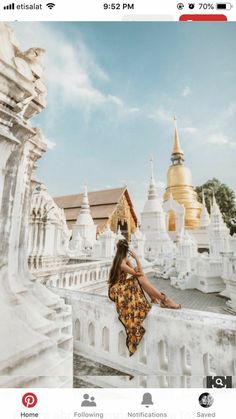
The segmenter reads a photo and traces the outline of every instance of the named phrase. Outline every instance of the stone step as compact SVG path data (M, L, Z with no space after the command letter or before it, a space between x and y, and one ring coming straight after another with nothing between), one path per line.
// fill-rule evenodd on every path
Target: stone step
M60 338L58 341L58 344L61 344L62 343L70 340L73 339L73 335L72 334L64 333Z
M65 306L61 306L56 309L55 307L46 317L49 320L53 320L63 318L63 319L68 318L68 319L71 318L71 307L65 304L63 305Z
M37 355L33 356L29 359L24 362L12 371L11 375L0 376L0 387L34 387L36 382L40 388L41 386L41 379L48 383L48 377L51 378L51 382L53 382L53 388L57 383L57 376L64 373L65 371L69 371L70 364L72 364L72 355L69 353L61 349L58 349L55 345L49 349L42 352ZM47 376L41 376L42 371L47 371ZM67 380L71 380L71 375L65 379ZM28 369L29 374L25 375Z
M40 354L48 352L54 347L55 347L55 342L52 341L47 338L47 342L46 344L47 346L38 345L38 344L21 354L21 357L11 360L11 362L7 362L8 367L0 369L0 376L6 376L6 375L10 376L14 375L14 372L21 369L21 368L24 364L24 370L26 367L28 362L30 364L32 360L36 358Z
M70 350L73 351L73 334L63 333L58 341L58 347L61 349L65 350L69 350L71 346L72 349Z
M4 375L9 374L16 368L27 360L41 352L46 350L55 345L55 343L47 337L40 334L34 332L34 336L38 336L38 339L33 343L29 345L21 346L21 350L17 351L17 356L15 353L11 355L9 354L1 361L0 366L0 375Z
M232 309L228 306L229 307L226 306L222 308L224 309L223 310L228 313L232 315L236 316L236 311Z
M71 313L65 312L64 311L62 312L57 314L57 315L56 319L59 320L61 319L66 321L70 319L71 319Z
M60 326L54 321L55 322L50 322L52 323L47 326L42 328L37 329L38 332L43 334L49 337L54 337L58 335L59 337L60 331Z

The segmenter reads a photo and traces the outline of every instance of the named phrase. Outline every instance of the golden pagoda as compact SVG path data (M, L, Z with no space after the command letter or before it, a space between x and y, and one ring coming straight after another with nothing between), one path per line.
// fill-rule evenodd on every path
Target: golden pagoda
M198 227L200 215L201 215L202 204L197 199L197 195L192 184L192 177L190 169L184 166L184 154L181 148L177 126L176 117L174 117L174 137L173 148L171 158L172 163L168 170L167 177L167 187L163 199L166 201L171 198L177 201L185 207L185 227L188 229L194 229ZM169 214L169 231L174 231L176 226L175 221L175 215L172 210Z

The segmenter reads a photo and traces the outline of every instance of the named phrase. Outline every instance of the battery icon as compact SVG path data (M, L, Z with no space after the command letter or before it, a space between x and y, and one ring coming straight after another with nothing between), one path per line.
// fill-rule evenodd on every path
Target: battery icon
M220 10L232 10L230 9L234 6L230 3L217 3L216 6L217 9Z

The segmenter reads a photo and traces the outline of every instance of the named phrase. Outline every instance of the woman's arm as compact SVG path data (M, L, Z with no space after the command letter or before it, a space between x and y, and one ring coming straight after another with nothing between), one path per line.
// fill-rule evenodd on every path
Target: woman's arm
M129 266L129 264L125 261L124 260L121 264L121 270L126 273L128 273L132 275L137 277L142 276L142 273L140 272L135 271L135 270L130 263L131 266Z
M134 268L131 262L128 258L127 256L126 261L127 265L131 268L135 270L137 269L135 268Z
M136 252L130 251L130 256L133 257L136 262L137 266L137 267L138 272L142 272L140 273L144 274L143 271L142 266L139 260L137 255L134 253Z

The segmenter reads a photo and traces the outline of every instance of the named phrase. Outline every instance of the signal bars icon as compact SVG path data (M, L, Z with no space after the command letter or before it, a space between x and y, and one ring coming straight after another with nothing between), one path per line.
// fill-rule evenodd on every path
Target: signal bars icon
M14 10L15 8L15 4L13 3L10 4L5 6L4 5L3 9L8 10Z

